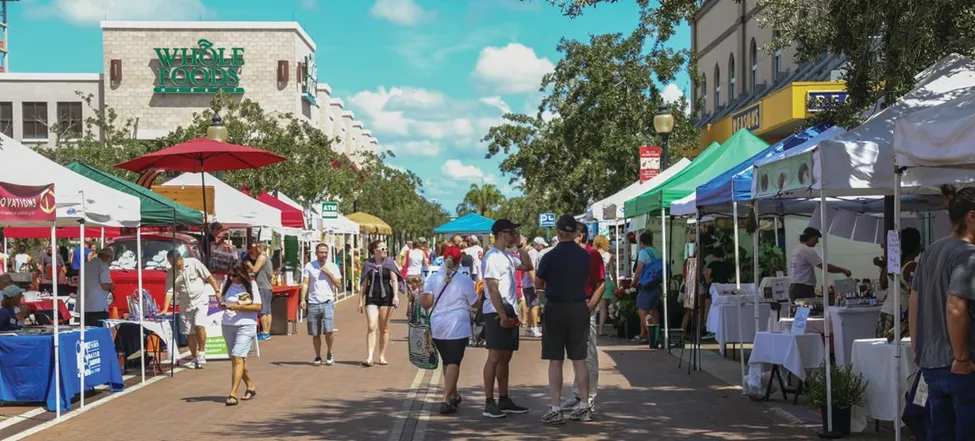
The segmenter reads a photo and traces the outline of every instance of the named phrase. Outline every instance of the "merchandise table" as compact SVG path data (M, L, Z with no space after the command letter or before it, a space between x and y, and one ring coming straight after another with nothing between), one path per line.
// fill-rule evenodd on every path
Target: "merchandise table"
M85 390L90 390L101 385L109 385L112 391L122 390L124 383L110 331L106 328L91 328L86 330L86 341L83 349L80 340L80 332L76 329L59 333L60 368L60 385L55 385L54 338L53 332L42 333L29 329L16 335L0 335L0 402L45 402L47 410L55 411L59 405L62 411L70 410L72 399L81 392L80 368L86 371ZM56 386L61 388L60 403L56 399Z
M715 338L719 346L719 352L724 355L726 343L749 343L754 341L755 330L755 315L753 302L741 304L735 303L726 303L722 304L711 304L707 320L707 330L715 334ZM766 303L759 303L759 331L766 331L770 314L770 305ZM739 338L738 324L741 320L741 338Z
M807 318L806 333L813 334L825 334L825 319L821 317L814 318L814 317ZM787 333L791 332L791 328L794 321L794 318L782 318L770 328L774 332L778 332Z
M832 326L835 358L838 366L844 366L849 364L851 360L852 347L855 340L875 338L881 307L854 307L830 306L829 309Z
M896 345L884 339L858 339L853 342L851 360L853 371L863 375L866 386L865 396L866 406L855 408L853 414L853 430L863 430L868 416L880 421L898 421L905 404L903 395L897 393L899 389L902 393L907 391L913 381L910 377L918 371L911 352L911 341L908 337L902 340L900 361L901 367L900 390L898 386L894 357L896 350Z
M33 301L24 301L23 304L30 307L34 311L52 311L51 319L53 320L53 309L54 311L53 302L53 297L48 297ZM58 299L58 319L61 324L66 323L70 321L71 317L71 313L66 304L63 297Z
M176 363L179 350L178 342L172 332L172 320L150 319L144 319L141 323L143 329L147 330L155 334L167 345L168 349L170 362L174 364ZM103 321L104 327L112 329L116 328L121 324L130 324L138 326L141 322L134 320L128 320L111 319ZM158 352L155 357L158 361Z

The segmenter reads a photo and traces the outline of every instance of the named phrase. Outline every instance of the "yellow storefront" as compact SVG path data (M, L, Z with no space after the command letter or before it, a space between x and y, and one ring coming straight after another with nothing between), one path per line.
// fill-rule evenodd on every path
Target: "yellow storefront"
M763 97L759 100L744 106L728 116L716 122L703 127L699 140L700 149L704 149L713 142L722 143L741 128L747 128L768 143L772 144L794 133L807 117L823 108L827 102L842 102L846 100L845 82L794 82Z

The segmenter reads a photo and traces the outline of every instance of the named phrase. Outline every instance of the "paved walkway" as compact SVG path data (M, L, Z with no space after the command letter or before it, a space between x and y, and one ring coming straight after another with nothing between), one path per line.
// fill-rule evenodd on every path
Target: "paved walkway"
M587 424L571 422L559 427L544 427L539 422L547 403L547 367L539 358L540 349L538 339L524 339L512 365L512 396L516 401L533 409L528 415L513 415L503 420L489 420L479 416L482 408L481 371L486 353L482 348L469 348L462 373L461 392L465 399L459 414L447 416L438 415L440 373L417 370L407 362L406 327L402 311L396 312L389 366L359 367L364 351L364 320L350 300L337 305L336 366L312 367L310 362L313 357L308 336L276 336L261 346L262 357L249 360L259 393L256 399L233 408L222 405L229 385L229 367L226 361L211 361L204 370L187 370L106 402L55 426L26 438L32 440L90 439L106 440L173 439L183 435L197 439L246 440L257 438L300 440L430 440L461 439L548 440L554 437L594 440L627 439L682 440L817 440L813 431L782 419L763 404L750 401L733 388L705 373L687 374L668 353L629 346L602 345L601 372L597 420Z

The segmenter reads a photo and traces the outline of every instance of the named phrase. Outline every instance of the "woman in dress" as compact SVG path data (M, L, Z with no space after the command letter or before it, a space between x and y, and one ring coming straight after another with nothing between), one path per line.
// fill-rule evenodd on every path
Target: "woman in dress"
M257 322L261 307L261 299L256 283L250 280L248 267L238 260L230 269L227 280L218 299L220 308L224 310L222 321L222 332L230 357L232 369L232 381L230 393L224 403L228 406L238 405L237 393L242 379L245 384L246 390L241 400L249 400L255 397L256 390L246 363L246 358L257 335Z
M368 246L368 250L372 258L365 262L362 269L360 282L361 288L358 309L360 313L365 312L367 320L367 358L361 363L363 367L371 367L376 347L377 331L379 335L379 345L378 364L387 366L386 352L389 342L389 326L393 308L398 307L399 283L402 278L393 259L389 258L387 246L383 241L373 241Z
M608 238L603 235L597 235L593 241L593 246L599 253L602 258L605 269L606 276L604 281L605 287L602 297L599 303L599 336L605 336L606 334L604 330L605 324L608 318L609 306L613 299L613 291L616 285L615 278L615 272L611 270L611 263L613 256L609 251L610 246Z

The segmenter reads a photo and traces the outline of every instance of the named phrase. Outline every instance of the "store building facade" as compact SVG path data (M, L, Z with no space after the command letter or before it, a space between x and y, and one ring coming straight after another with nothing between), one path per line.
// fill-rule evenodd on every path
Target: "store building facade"
M17 140L30 144L53 145L61 132L50 134L52 128L72 127L94 113L81 97L90 95L95 108L112 108L123 119L131 118L135 123L134 136L140 139L155 139L192 120L193 114L208 109L214 93L225 92L237 100L249 99L260 104L265 112L282 115L289 113L305 120L339 140L332 148L356 160L360 152L376 152L379 143L339 98L332 98L330 86L318 79L315 57L316 45L297 22L102 22L103 46L103 72L88 74L54 74L0 73L0 131Z
M747 128L767 142L773 143L792 134L809 115L819 110L827 101L842 101L846 100L845 83L840 80L845 59L834 55L824 55L815 60L802 63L795 62L795 48L787 48L771 53L762 49L773 40L773 29L761 27L759 20L763 9L757 0L707 0L702 4L692 24L692 50L695 54L700 80L691 91L692 102L700 98L704 104L695 118L702 131L699 142L702 149L713 142L723 142L739 129Z

